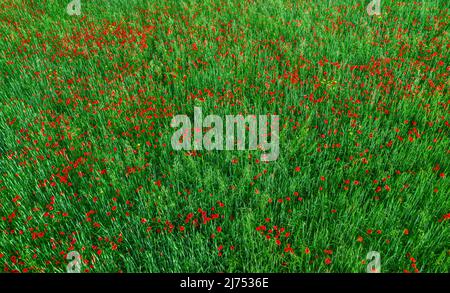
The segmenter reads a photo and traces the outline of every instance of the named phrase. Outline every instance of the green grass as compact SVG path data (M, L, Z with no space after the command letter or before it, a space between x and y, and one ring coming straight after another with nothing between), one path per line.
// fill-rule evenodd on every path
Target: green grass
M217 0L195 1L98 1L82 0L82 16L68 16L64 10L70 1L37 1L5 0L0 5L0 258L4 271L66 272L68 251L77 250L83 258L82 272L366 272L366 254L372 250L381 253L381 272L449 272L450 266L450 159L448 1L401 2L382 0L382 17L368 17L365 8L370 1L251 1ZM277 114L281 119L279 160L268 163L259 162L261 151L198 151L196 155L172 150L170 119L177 114L193 115L194 106L202 107L204 115Z

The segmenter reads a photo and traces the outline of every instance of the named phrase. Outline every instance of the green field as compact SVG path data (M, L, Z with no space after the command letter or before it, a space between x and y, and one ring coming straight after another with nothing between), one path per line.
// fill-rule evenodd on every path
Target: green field
M450 63L449 4L447 0L403 1L381 0L381 15L368 16L366 8L370 1L280 0L155 0L82 0L81 15L67 15L68 0L3 0L0 4L0 272L67 272L67 253L77 251L82 257L81 272L366 272L369 252L377 251L381 258L381 272L450 272ZM279 115L279 159L268 163L259 160L263 150L175 151L170 144L175 129L169 125L174 115L193 115L195 107L201 107L204 115Z

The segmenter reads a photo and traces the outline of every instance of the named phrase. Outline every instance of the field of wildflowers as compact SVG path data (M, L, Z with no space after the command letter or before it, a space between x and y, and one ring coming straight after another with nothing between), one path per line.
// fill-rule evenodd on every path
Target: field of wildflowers
M366 272L368 252L379 252L382 272L450 272L450 189L449 2L445 0L404 1L381 0L381 15L369 15L366 8L370 1L286 0L102 0L81 0L81 14L67 13L68 0L3 0L0 4L0 270L6 272L67 272L72 255L81 256L80 272ZM279 115L279 155L274 161L261 162L261 150L173 150L171 119L180 114L192 117L197 106L207 115Z

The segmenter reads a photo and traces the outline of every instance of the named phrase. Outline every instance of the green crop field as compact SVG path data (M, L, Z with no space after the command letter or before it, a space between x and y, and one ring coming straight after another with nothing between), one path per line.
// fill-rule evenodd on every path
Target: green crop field
M381 0L381 14L368 13L369 0L200 0L81 0L81 13L68 13L69 0L2 0L0 4L0 272L65 272L77 269L82 272L366 272L378 254L380 272L450 272L450 71L449 0L402 1ZM236 150L174 149L171 140L177 128L170 125L176 115L185 115L192 120L196 106L206 115L251 115L279 117L279 154L274 161L261 160L265 148ZM79 255L82 264L73 265Z

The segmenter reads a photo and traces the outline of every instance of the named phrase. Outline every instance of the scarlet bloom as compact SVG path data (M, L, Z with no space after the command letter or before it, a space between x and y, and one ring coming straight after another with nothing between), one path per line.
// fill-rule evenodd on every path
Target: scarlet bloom
M310 250L307 246L305 249L305 254L310 254Z
M301 170L302 169L298 166L296 166L295 169L296 172L300 172Z
M409 234L409 230L408 229L404 229L403 233L404 235L408 235Z
M332 262L330 258L326 258L325 260L325 264L328 265L332 263L330 262Z
M222 229L219 225L217 228L217 232L219 232L219 234L222 230Z
M288 245L284 248L284 252L294 253L294 251L290 245L291 244L286 244Z

